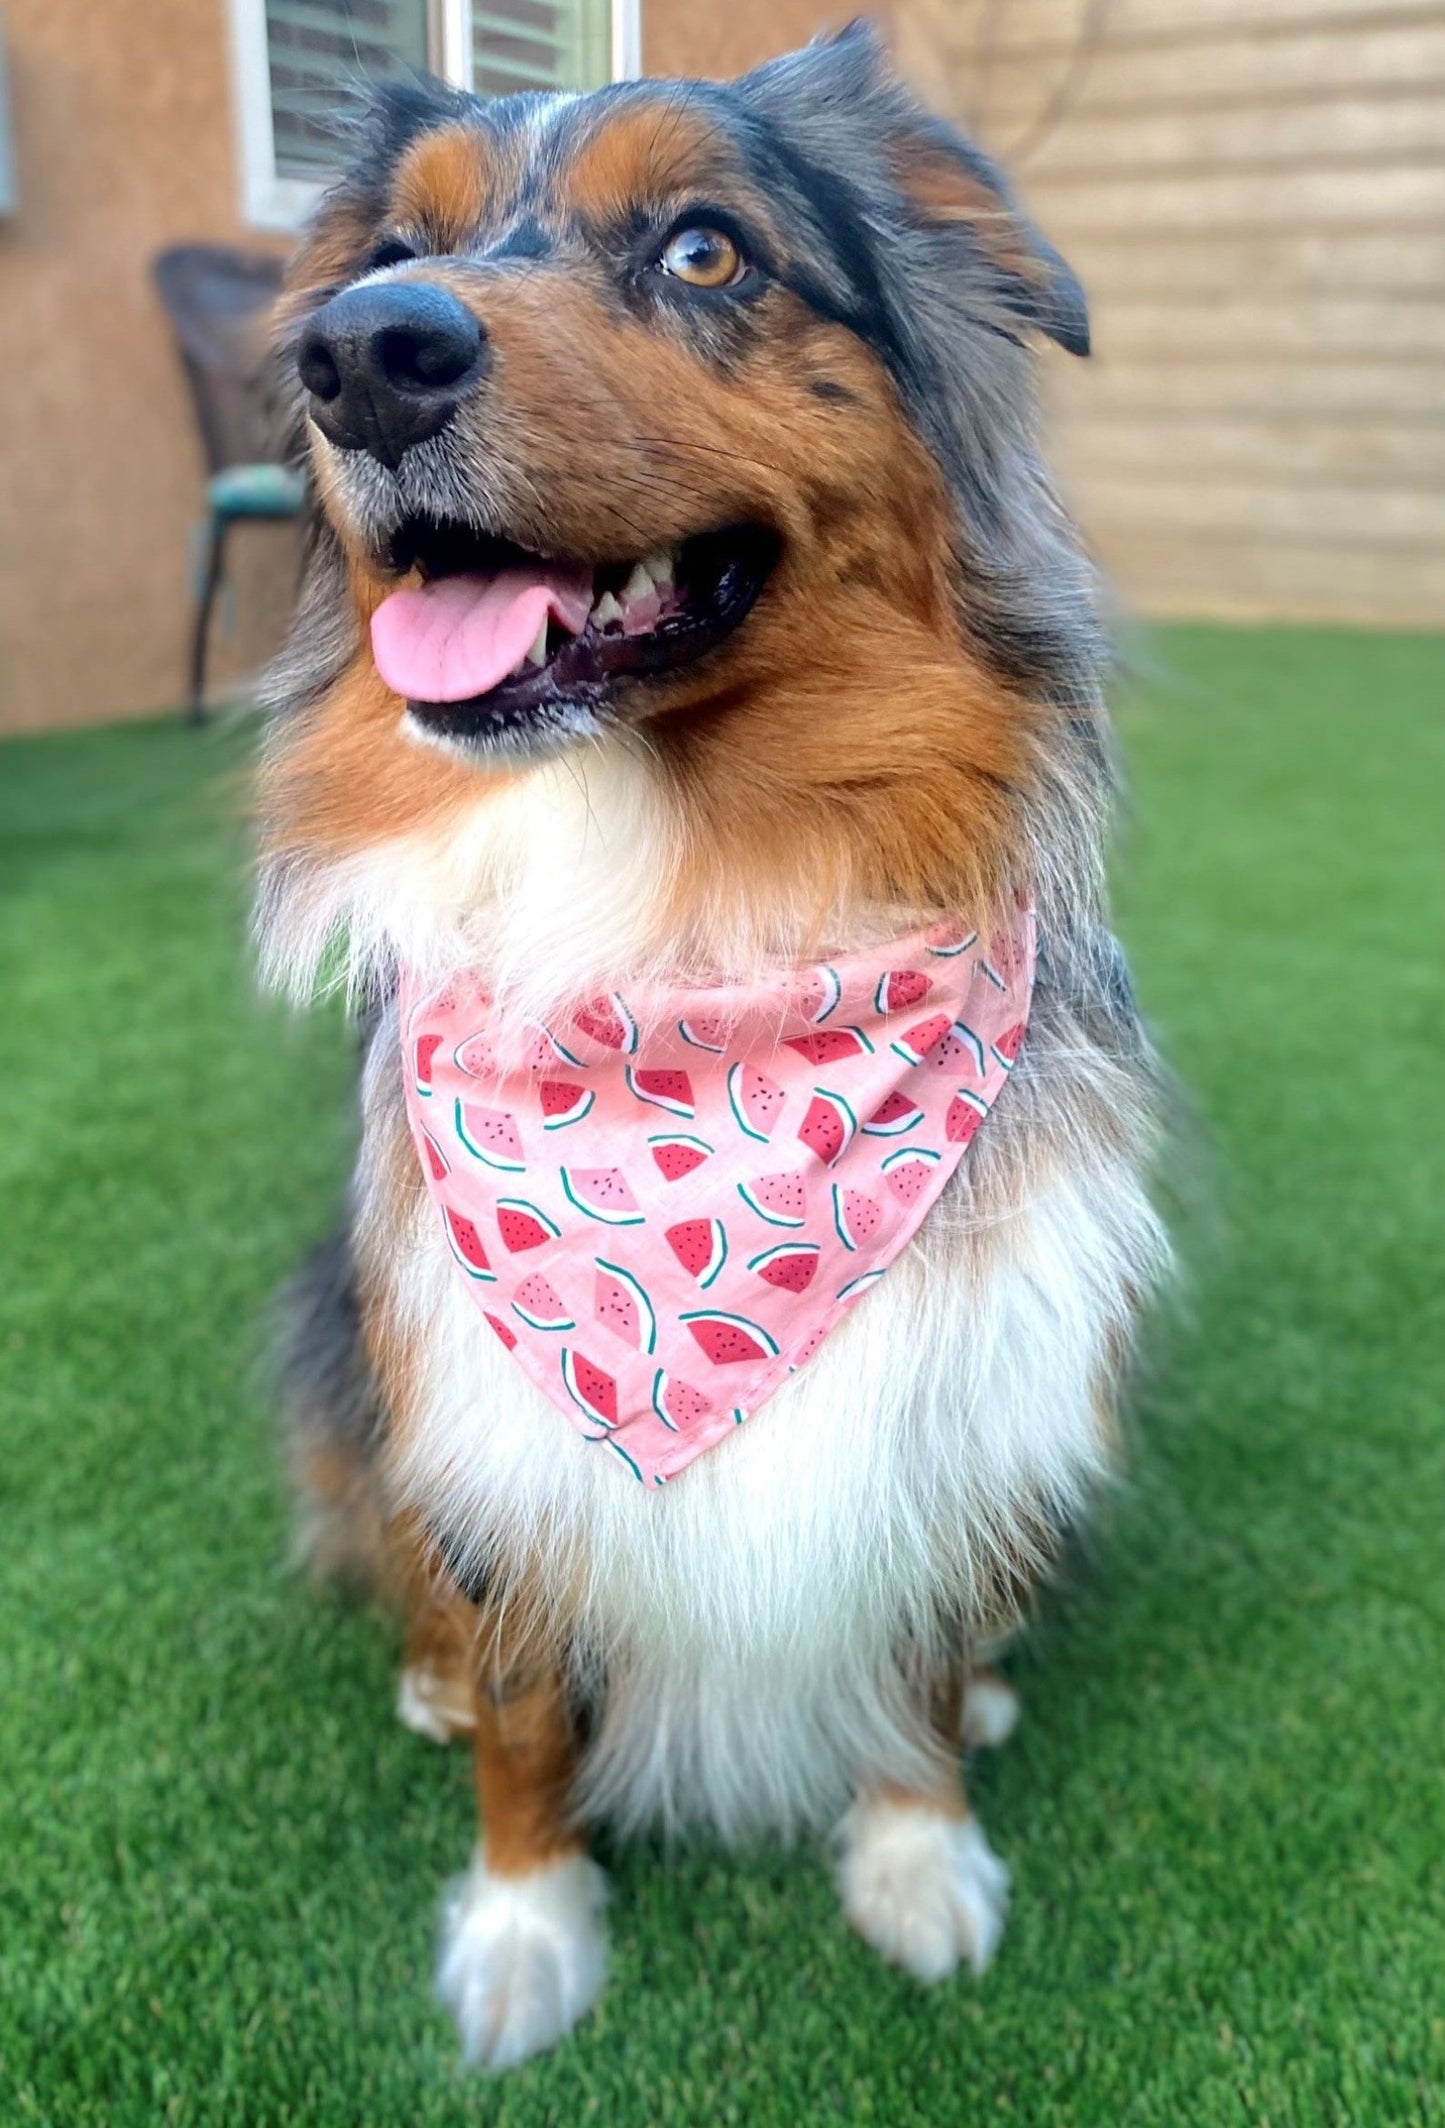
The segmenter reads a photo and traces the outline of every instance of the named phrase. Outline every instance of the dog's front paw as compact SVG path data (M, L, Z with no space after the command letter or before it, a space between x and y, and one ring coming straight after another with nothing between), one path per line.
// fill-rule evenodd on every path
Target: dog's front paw
M973 1817L955 1818L919 1802L876 1799L857 1803L844 1820L839 1885L846 1918L885 1959L926 1982L940 1981L965 1962L979 1975L989 1964L1003 1931L1009 1876Z
M456 2020L466 2063L504 2070L557 2043L595 2003L604 1981L606 1941L601 1915L607 1892L604 1874L586 1855L572 1855L524 1876L500 1876L488 1870L479 1854L447 1902L437 1990Z

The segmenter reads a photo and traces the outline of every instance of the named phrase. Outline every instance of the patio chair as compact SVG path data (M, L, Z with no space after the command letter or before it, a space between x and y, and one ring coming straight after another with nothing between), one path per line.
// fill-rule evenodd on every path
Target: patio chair
M282 265L276 257L246 253L228 246L197 243L167 249L154 260L153 279L173 330L189 384L208 470L190 661L187 714L193 724L205 721L205 671L212 610L224 573L226 539L231 526L240 520L293 521L303 509L305 485L301 475L281 462L263 388L266 314L280 289Z

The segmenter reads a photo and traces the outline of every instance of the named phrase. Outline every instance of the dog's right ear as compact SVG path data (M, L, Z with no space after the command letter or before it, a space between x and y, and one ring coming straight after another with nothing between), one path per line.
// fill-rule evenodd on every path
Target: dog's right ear
M870 173L888 187L907 224L955 252L959 271L984 280L1003 321L1044 333L1074 355L1090 353L1086 302L1077 277L1021 210L1004 175L993 162L920 104L895 73L882 39L872 25L861 20L745 77L741 85L761 109L819 167L830 169L862 194L865 211Z

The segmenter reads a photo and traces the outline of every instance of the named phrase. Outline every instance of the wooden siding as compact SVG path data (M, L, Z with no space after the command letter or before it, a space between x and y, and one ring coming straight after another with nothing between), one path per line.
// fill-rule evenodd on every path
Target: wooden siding
M1128 600L1149 611L1439 626L1445 618L1445 0L898 0L894 16L900 61L925 93L1009 163L1036 218L1081 274L1090 295L1096 354L1088 365L1049 358L1060 457L1076 509Z

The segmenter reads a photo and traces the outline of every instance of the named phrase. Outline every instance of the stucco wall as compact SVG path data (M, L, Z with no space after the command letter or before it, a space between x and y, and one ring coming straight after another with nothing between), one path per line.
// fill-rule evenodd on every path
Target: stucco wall
M0 374L6 379L0 467L0 730L39 729L170 710L181 696L188 625L187 536L199 512L201 462L185 388L147 277L152 255L167 243L194 237L262 243L240 223L225 0L149 0L144 8L85 0L6 0L20 211L0 226ZM645 58L651 72L727 74L804 40L824 20L850 11L807 0L643 0ZM236 534L235 635L215 637L217 676L249 670L276 640L295 573L291 530L257 526Z

